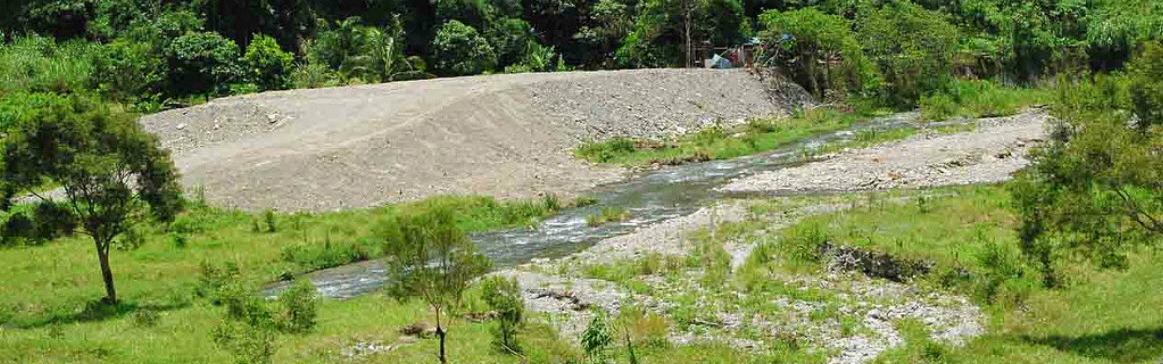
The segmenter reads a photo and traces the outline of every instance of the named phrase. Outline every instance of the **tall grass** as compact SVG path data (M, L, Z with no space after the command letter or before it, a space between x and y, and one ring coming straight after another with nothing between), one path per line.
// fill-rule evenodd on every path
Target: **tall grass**
M1010 115L1020 112L1023 108L1033 105L1049 103L1053 98L1053 94L1048 88L1022 88L1002 86L990 81L982 80L957 80L949 85L947 89L921 99L920 106L923 120L938 121L954 118L967 118L996 117Z
M15 91L19 90L40 91L48 91L62 93L79 92L92 87L93 58L100 49L100 44L78 40L58 42L52 38L33 35L16 38L12 43L0 45L0 91Z

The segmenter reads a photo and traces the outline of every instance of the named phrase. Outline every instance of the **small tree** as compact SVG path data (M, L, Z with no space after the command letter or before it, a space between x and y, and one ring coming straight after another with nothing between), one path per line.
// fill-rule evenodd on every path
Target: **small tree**
M523 317L524 303L520 293L519 286L515 278L506 279L501 277L492 277L481 282L485 301L498 313L498 325L495 331L496 340L495 344L504 349L513 353L521 352L517 342L517 333Z
M952 69L954 51L960 39L959 29L947 22L943 14L927 10L918 5L903 1L895 1L886 4L881 8L861 16L857 25L859 42L864 48L868 56L879 68L885 83L885 100L900 105L915 105L921 96L940 89L948 83Z
M774 44L779 50L772 60L783 64L807 81L808 88L818 98L823 97L825 89L830 89L835 84L848 84L842 80L855 79L857 67L864 63L863 53L852 31L850 22L842 17L823 13L813 7L786 12L772 10L762 14L760 18L767 29L760 33L765 42ZM832 61L840 61L835 67Z
M1023 254L1042 269L1046 286L1056 286L1064 283L1057 268L1063 262L1089 261L1103 268L1125 268L1128 264L1128 253L1139 247L1159 244L1163 230L1163 162L1158 155L1163 136L1155 107L1142 105L1145 99L1135 95L1137 85L1160 81L1155 70L1163 69L1163 59L1147 52L1135 60L1129 75L1131 88L1123 77L1098 76L1093 83L1061 82L1059 99L1053 114L1064 122L1057 126L1050 143L1032 153L1035 162L1011 187L1021 222L1019 234ZM1136 118L1127 113L1128 109L1144 110Z
M28 110L17 120L4 144L0 179L3 189L3 205L8 206L18 191L32 191L49 181L60 185L67 199L64 204L76 218L83 231L93 238L106 291L105 302L116 303L117 296L108 254L115 238L129 230L134 224L149 218L164 222L171 222L181 207L178 173L167 152L158 147L157 138L145 132L130 116L111 112L108 108L81 97L61 97ZM44 202L52 202L50 195L34 194Z
M595 315L587 327L583 332L581 338L581 343L585 352L589 358L591 362L600 362L604 360L605 350L614 342L613 331L607 320L605 311L601 310L596 310Z
M257 34L248 46L243 58L248 68L249 77L264 90L275 90L283 88L285 77L293 65L293 55L282 50L275 39L265 35Z
M450 20L439 29L431 44L432 56L432 63L436 70L442 74L454 76L479 74L494 68L497 63L497 57L493 48L477 30L456 20Z
M387 220L377 227L377 234L384 239L386 259L391 282L388 291L399 299L418 297L425 301L434 311L436 316L436 334L440 340L439 360L443 363L447 362L445 345L448 326L456 312L461 308L464 294L474 279L488 270L491 264L486 257L479 253L467 235L457 227L453 211L446 207L433 206L421 213L397 216Z

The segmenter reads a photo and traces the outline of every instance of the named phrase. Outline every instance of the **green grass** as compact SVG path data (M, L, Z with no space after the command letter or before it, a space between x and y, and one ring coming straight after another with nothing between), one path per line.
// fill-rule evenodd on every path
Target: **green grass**
M791 255L801 246L809 247L821 241L887 252L897 256L929 260L937 263L937 270L917 283L973 297L987 312L989 333L961 347L948 347L929 342L916 332L916 325L901 323L909 345L887 352L879 361L883 363L928 362L937 363L1151 363L1163 359L1163 309L1163 294L1157 289L1163 282L1163 262L1155 251L1144 251L1133 254L1131 267L1125 271L1096 271L1090 267L1072 266L1073 284L1063 289L1051 290L1040 287L1036 270L1027 268L1018 255L1015 213L1011 210L1009 195L1002 185L938 189L920 194L932 193L929 198L913 198L903 202L888 199L903 194L898 192L865 195L862 208L809 218L781 232L766 249L767 254L778 252ZM760 258L764 252L758 251L752 257L771 265L783 265L782 259ZM968 276L953 273L958 271L968 272Z
M555 213L545 202L525 200L500 202L486 196L433 197L423 201L385 207L316 214L305 213L271 214L276 227L272 233L266 216L241 211L219 209L196 204L178 217L167 232L154 225L142 225L140 231L145 243L137 250L112 252L112 266L119 294L126 302L164 306L180 306L190 301L204 262L220 265L231 261L240 267L243 281L255 283L268 282L314 270L382 255L382 242L375 238L372 230L376 222L396 214L426 209L437 205L452 206L457 213L458 226L469 232L530 225ZM5 279L0 284L0 307L11 317L3 325L11 327L26 327L71 320L91 301L104 295L101 280L95 264L92 242L85 235L78 235L37 246L29 245L0 249L0 260L6 267ZM0 222L7 220L7 214L0 214Z
M91 88L91 78L93 71L92 59L101 46L97 43L78 41L57 42L52 37L32 36L18 37L10 44L0 44L0 71L0 92L24 90L29 91L47 91L67 93Z
M587 224L592 227L595 227L614 222L622 222L630 220L633 216L631 212L623 208L617 207L603 207L600 211L587 217Z
M1050 103L1054 97L1053 91L1048 88L1020 88L1001 86L989 81L981 80L957 80L950 85L947 90L936 93L919 101L923 120L937 121L955 118L967 118L996 117L1014 114L1031 105L1046 104Z
M868 108L852 113L846 113L827 108L817 108L786 119L753 119L746 124L730 128L718 125L707 128L695 133L677 136L671 140L657 140L620 138L583 144L575 150L575 156L595 163L610 163L631 166L643 166L653 164L669 165L718 159L726 159L749 155L778 148L808 137L842 129L856 123L878 116L887 115L890 111Z

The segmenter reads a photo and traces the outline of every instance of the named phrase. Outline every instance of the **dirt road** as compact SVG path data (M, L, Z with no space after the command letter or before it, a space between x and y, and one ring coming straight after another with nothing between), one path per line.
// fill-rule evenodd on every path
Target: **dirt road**
M750 117L787 113L795 105L811 101L799 86L783 85L774 88L741 70L675 69L474 76L327 89L282 91L219 99L206 104L147 116L140 121L172 151L186 187L203 187L211 204L238 208L324 211L410 200L437 194L484 194L502 197L531 196L547 192L571 194L621 177L622 169L594 167L571 158L569 150L584 140L619 135L649 135L694 130L718 120L733 122Z

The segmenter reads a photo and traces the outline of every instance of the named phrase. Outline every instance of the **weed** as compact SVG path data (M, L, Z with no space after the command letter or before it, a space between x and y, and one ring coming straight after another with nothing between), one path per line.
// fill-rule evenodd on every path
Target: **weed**
M596 227L613 222L622 222L630 220L633 216L632 213L625 209L620 207L603 207L600 211L587 217L587 224L592 227Z

